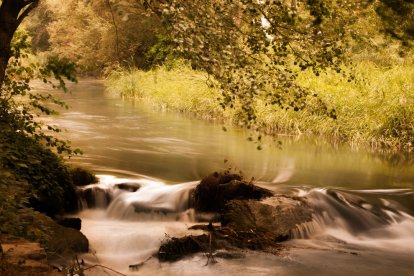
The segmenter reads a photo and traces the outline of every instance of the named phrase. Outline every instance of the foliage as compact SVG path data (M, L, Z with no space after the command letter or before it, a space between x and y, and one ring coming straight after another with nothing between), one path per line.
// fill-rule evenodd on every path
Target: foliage
M31 89L30 82L34 79L40 79L54 88L66 90L65 81L77 81L74 77L75 69L74 64L66 60L51 56L42 64L29 62L30 47L27 34L23 32L15 32L23 20L38 4L39 0L0 1L0 97L0 232L46 243L52 233L59 235L48 227L57 225L54 221L34 210L43 211L52 217L65 211L73 211L77 206L76 195L71 176L63 162L51 149L55 149L59 153L78 154L79 150L72 150L68 142L57 139L49 133L61 131L57 128L42 124L40 116L54 114L54 106L67 106L61 101L56 99L50 94L34 93ZM54 81L49 80L54 77Z
M74 64L51 56L45 64L28 63L27 59L30 52L30 47L27 34L23 32L17 32L12 43L11 51L12 55L7 68L5 78L1 87L0 102L0 163L2 168L6 169L14 175L18 181L23 181L29 183L28 187L25 191L30 204L34 209L53 215L63 211L73 209L76 202L76 197L70 176L61 159L49 149L54 148L59 153L76 154L81 153L79 149L72 150L69 142L61 140L53 136L52 132L60 132L59 128L43 124L40 119L41 115L55 114L53 106L66 106L63 102L54 98L51 94L38 93L31 91L30 82L35 78L39 78L54 88L66 90L65 80L76 81L73 75L75 71ZM56 81L49 81L52 77Z
M14 175L21 181L29 182L29 185L25 191L27 195L29 205L37 210L45 213L51 216L67 211L71 211L75 209L77 204L75 189L72 183L71 176L67 168L62 161L49 149L44 148L38 141L21 133L2 131L0 134L0 148L1 150L0 159L2 166Z
M30 46L28 43L28 36L24 33L16 33L12 46L12 50L13 56L9 63L1 90L0 99L0 122L3 126L3 132L20 132L31 137L40 142L44 142L46 146L57 148L58 153L77 154L81 152L77 149L72 151L68 142L60 140L44 131L44 125L37 118L42 114L50 115L57 113L51 108L51 104L63 107L67 107L63 102L55 98L50 94L35 93L31 91L30 81L35 78L42 79L45 83L50 84L53 88L67 90L65 84L65 78L70 81L76 81L74 76L75 70L74 64L66 60L62 60L56 57L52 57L43 65L34 63L26 64L25 59L30 51ZM60 129L50 126L46 126L47 130L53 132L60 132ZM50 77L55 78L55 82L49 81Z
M36 220L39 215L39 213L28 207L28 203L29 199L27 191L29 188L29 184L25 181L16 179L13 173L4 168L0 168L0 234L6 234L13 237L20 237L32 241L36 241L43 244L49 240L50 230L48 226Z
M27 198L25 193L25 189L27 189L28 184L24 182L20 182L15 179L11 173L1 169L0 172L0 231L4 233L5 232L12 233L17 235L22 234L24 227L19 222L18 224L19 217L16 213L17 209L17 213L24 208L27 202Z
M402 41L404 45L409 46L411 41L414 37L414 19L413 15L414 11L414 1L410 0L380 0L375 8L377 13L382 19L383 25L382 27L383 31L387 33L393 37Z
M26 25L42 50L49 47L48 54L58 54L77 61L87 71L109 72L116 68L155 68L151 73L129 69L113 73L110 79L110 87L128 97L139 97L166 107L207 117L226 117L238 124L266 132L305 133L320 134L340 140L387 144L392 147L411 147L411 108L387 98L383 105L379 104L378 92L372 82L394 70L409 70L412 59L409 48L400 48L395 42L395 37L408 47L412 37L412 0L345 1L309 0L224 0L193 1L181 0L140 0L112 1L108 0L72 1L44 1L35 21ZM194 72L185 65L174 68L176 58L188 59ZM405 90L396 84L397 88L389 93L397 98L406 97ZM383 106L382 116L373 116L374 106ZM364 109L366 121L357 119L358 109ZM371 74L364 72L363 65L373 70ZM43 40L37 38L35 33L42 33ZM348 61L357 63L356 67L349 66ZM388 67L393 69L376 68L375 65ZM336 83L339 87L332 87L328 82ZM164 63L159 69L153 66ZM208 85L201 83L207 78ZM381 31L391 35L387 38ZM395 67L396 62L403 67ZM392 83L387 81L384 87Z
M239 108L243 124L250 127L255 124L257 113L253 103L258 96L268 105L275 105L285 109L301 110L305 108L306 98L312 94L296 82L299 72L309 68L317 75L326 68L331 68L340 73L346 46L346 39L352 17L347 16L348 12L358 7L359 3L349 3L345 1L253 1L249 0L229 1L210 0L206 1L177 1L144 1L150 9L163 18L164 22L171 30L170 34L180 54L191 61L194 68L203 69L220 83L220 90L223 96L222 107ZM335 110L326 109L326 116L335 117Z
M166 51L168 42L163 37L164 31L161 27L161 22L156 16L148 16L148 12L134 0L120 1L99 0L85 1L71 0L67 1L43 1L39 8L24 25L33 38L34 48L39 55L55 55L73 60L86 74L98 74L105 72L105 68L112 68L118 66L132 66L147 70L152 64L164 59L161 53Z

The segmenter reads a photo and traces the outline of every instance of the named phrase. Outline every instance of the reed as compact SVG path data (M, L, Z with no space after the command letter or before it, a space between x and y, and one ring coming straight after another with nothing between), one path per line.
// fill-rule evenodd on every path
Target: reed
M168 66L162 66L150 71L142 71L134 69L112 73L107 80L107 90L111 93L118 94L125 98L141 100L159 107L163 110L173 110L192 115L205 119L230 119L230 113L226 112L220 107L218 98L222 97L218 90L208 84L209 79L207 74L193 70L181 61L172 68Z

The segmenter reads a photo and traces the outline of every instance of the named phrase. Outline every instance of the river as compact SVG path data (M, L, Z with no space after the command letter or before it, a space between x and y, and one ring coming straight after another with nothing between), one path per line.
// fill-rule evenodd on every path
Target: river
M414 156L407 154L372 153L366 150L328 144L320 139L309 139L289 137L265 138L259 152L255 143L247 141L249 133L245 130L227 125L224 132L222 124L194 119L180 113L170 112L135 101L125 100L106 93L102 82L86 80L70 87L72 93L59 95L71 108L45 120L66 130L62 135L85 152L82 156L73 157L69 162L91 169L99 176L100 183L86 188L95 190L95 208L89 208L84 201L85 208L79 215L82 219L82 232L90 239L91 253L82 256L88 265L101 264L128 275L251 275L414 275ZM229 168L253 179L261 185L280 193L306 197L315 212L313 222L298 228L292 240L287 242L290 248L280 256L244 251L245 258L230 260L218 259L218 264L205 266L206 257L202 254L171 264L161 264L152 256L166 235L177 236L189 234L187 227L193 223L193 213L185 208L189 192L204 175ZM116 183L137 183L141 188L135 192L126 192L116 188ZM87 270L87 275L118 275L102 268ZM127 266L146 261L137 271L130 270ZM111 194L112 202L106 202L106 194ZM159 213L160 209L169 211Z

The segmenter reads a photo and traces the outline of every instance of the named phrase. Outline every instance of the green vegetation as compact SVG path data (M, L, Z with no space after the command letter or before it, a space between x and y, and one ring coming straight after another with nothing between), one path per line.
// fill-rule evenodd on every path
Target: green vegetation
M306 98L306 108L296 111L266 104L259 100L255 102L258 124L265 133L273 135L281 134L298 135L316 135L335 142L347 142L355 146L369 146L375 149L412 150L414 146L414 96L412 92L414 84L414 65L401 65L390 68L381 68L373 63L365 62L360 62L354 68L354 74L358 80L352 82L332 71L328 71L317 77L311 72L305 71L298 76L299 83L319 96L310 96ZM163 66L148 72L136 70L113 73L108 79L108 91L122 95L123 97L144 100L155 105L205 118L231 121L236 124L240 124L240 119L234 109L224 109L220 107L221 96L218 89L213 86L213 81L209 80L206 74L192 69L184 63L179 63L172 68ZM324 110L326 106L335 110L336 119L325 116Z
M156 16L150 15L142 5L135 0L118 1L98 0L88 1L68 0L64 1L58 0L41 0L37 9L33 11L28 20L24 22L23 26L29 33L32 38L34 52L40 57L56 56L69 59L77 64L80 74L99 76L115 68L129 66L147 69L154 63L162 62L166 57L157 50L157 44L165 46L169 41L163 41L163 35L164 31L161 27L161 20Z
M39 116L55 114L54 106L66 107L65 103L55 98L52 94L40 93L32 91L30 82L35 79L39 79L54 88L67 91L65 81L76 81L74 63L51 55L44 59L44 63L32 62L30 58L31 49L27 33L17 29L29 13L37 6L39 1L5 0L0 2L0 234L10 237L20 237L33 241L41 242L49 254L53 252L61 254L64 250L73 248L68 243L77 244L74 240L78 238L83 244L83 253L87 247L87 239L77 231L71 229L67 230L52 220L67 212L74 212L77 208L77 198L72 175L59 154L65 153L70 155L81 153L78 149L74 150L70 147L70 143L54 137L52 133L61 132L58 128L42 123ZM59 238L63 238L67 243L60 242Z
M318 78L308 75L301 76L300 81L316 93L326 102L335 108L337 115L337 120L326 120L300 112L291 115L299 122L297 128L305 130L312 129L311 133L345 140L354 145L367 144L374 148L387 148L412 150L414 146L414 97L412 93L414 82L413 65L403 65L390 68L381 68L372 63L361 62L354 69L354 73L357 77L357 81L352 82L339 78L334 72L323 74Z
M126 98L143 100L151 104L156 105L164 109L170 109L208 119L221 119L230 117L230 112L224 112L217 99L221 96L218 90L213 87L208 85L208 75L200 71L195 71L183 62L179 62L172 66L161 66L153 70L147 72L135 69L130 71L113 72L108 78L108 91Z

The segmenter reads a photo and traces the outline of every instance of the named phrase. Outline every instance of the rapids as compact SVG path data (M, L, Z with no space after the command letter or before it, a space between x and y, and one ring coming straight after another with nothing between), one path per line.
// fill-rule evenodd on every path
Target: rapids
M372 262L372 254L378 254L389 261L396 256L401 256L391 262L398 264L398 268L386 266L382 263L374 264L385 273L380 275L390 275L394 270L400 271L400 275L408 275L412 265L411 259L414 255L414 210L409 208L410 202L404 199L412 199L413 191L409 189L379 190L348 190L311 188L284 186L272 186L275 192L297 196L306 198L314 212L313 221L300 226L290 234L293 239L287 243L293 247L287 251L286 256L272 257L262 253L245 252L246 258L250 258L250 266L246 266L238 260L219 260L220 264L213 268L203 266L207 258L200 254L194 257L174 264L159 264L153 256L157 251L162 240L169 236L183 236L195 232L186 229L195 223L194 212L187 207L190 195L197 182L192 182L170 185L157 181L145 179L128 179L99 174L100 183L83 187L83 190L91 190L95 196L101 198L113 198L107 207L102 205L90 210L87 202L81 202L85 209L80 213L83 223L83 231L91 242L93 252L82 257L90 264L103 264L129 275L139 275L144 272L153 275L208 275L218 273L245 275L252 273L260 275L308 275L306 265L303 269L296 265L297 260L301 262L308 252L315 254L323 254L328 251L341 262L352 256L358 256L340 273L332 267L327 269L324 258L308 260L311 264L315 263L321 267L315 270L315 275L343 275L351 272L355 265L364 267L368 261ZM140 184L139 190L130 191L119 188L119 184ZM144 263L141 269L135 272L127 269L130 265ZM95 269L90 275L102 275L103 270ZM262 183L263 186L271 187L272 183ZM261 265L253 266L253 260ZM181 263L182 267L178 269L177 263ZM364 275L372 274L365 271ZM296 259L291 259L297 254Z

